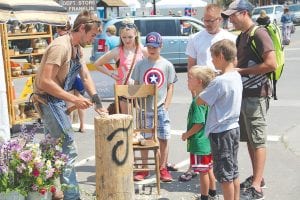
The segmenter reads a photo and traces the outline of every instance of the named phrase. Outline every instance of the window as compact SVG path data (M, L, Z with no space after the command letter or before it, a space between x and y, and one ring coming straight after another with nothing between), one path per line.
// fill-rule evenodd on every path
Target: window
M275 9L275 13L277 14L278 13L282 13L283 12L283 8L281 6L277 6Z
M176 25L175 20L164 20L156 19L154 20L137 20L136 23L138 27L140 27L141 36L145 36L150 32L157 32L161 34L163 36L177 36Z

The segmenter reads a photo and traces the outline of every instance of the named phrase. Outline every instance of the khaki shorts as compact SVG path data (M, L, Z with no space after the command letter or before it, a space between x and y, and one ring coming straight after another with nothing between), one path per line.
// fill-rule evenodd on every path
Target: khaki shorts
M246 97L248 98L243 98L242 103L239 124L240 122L240 141L244 142L248 142L250 143L252 147L257 148L265 147L266 145L267 134L266 133L267 124L266 121L266 117L269 106L269 97Z

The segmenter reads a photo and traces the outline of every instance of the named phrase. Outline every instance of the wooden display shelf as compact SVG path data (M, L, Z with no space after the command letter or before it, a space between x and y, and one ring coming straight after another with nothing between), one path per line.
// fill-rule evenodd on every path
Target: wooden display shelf
M21 75L16 77L12 76L11 78L13 79L17 79L26 78L33 77L37 74L31 74L27 75Z
M28 56L41 56L44 54L42 53L32 53L28 54L24 54L14 55L10 55L10 58L27 57Z
M40 34L33 34L13 36L8 36L8 40L16 40L29 39L44 38L48 38L52 37L51 35L47 33L48 34L44 34L38 33Z
M22 36L35 35L41 35L50 34L47 32L38 32L32 33L26 32L23 32L19 33L8 33L8 37L18 36Z
M26 98L21 99L19 98L20 99L15 99L13 100L13 104L19 104L24 103L28 101L28 99Z
M20 124L25 122L29 122L34 120L38 120L40 118L38 117L30 117L22 119L14 120L14 124Z
M34 57L33 59L41 57L44 53L44 49L38 51L34 51L30 53L26 53L22 54L14 55L15 51L9 48L13 44L9 41L22 40L31 40L30 48L34 50L34 39L42 39L47 40L48 44L52 42L52 30L51 25L45 25L48 27L42 32L36 32L14 33L8 33L6 24L0 24L0 35L2 43L2 49L4 60L4 66L6 86L8 107L9 118L10 126L38 120L40 118L33 115L29 115L27 116L21 115L25 117L20 119L20 113L18 117L19 112L17 108L19 108L20 104L23 104L29 101L28 96L28 92L25 99L23 94L22 98L15 98L14 81L24 78L34 78L37 74L22 75L15 77L12 76L11 64L10 61L20 58L23 59L27 57ZM31 94L31 84L25 89L29 89Z

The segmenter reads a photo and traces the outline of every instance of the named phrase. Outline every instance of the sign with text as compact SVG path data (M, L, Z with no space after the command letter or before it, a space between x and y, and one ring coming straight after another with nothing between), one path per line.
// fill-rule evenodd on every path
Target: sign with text
M69 13L78 13L84 10L95 11L96 11L96 0L60 0L60 4L64 7L66 8Z

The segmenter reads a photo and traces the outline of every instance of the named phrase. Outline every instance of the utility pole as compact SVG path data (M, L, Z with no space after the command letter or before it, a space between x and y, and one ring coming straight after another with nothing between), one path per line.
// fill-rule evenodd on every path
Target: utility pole
M153 0L153 14L156 15L156 0Z

